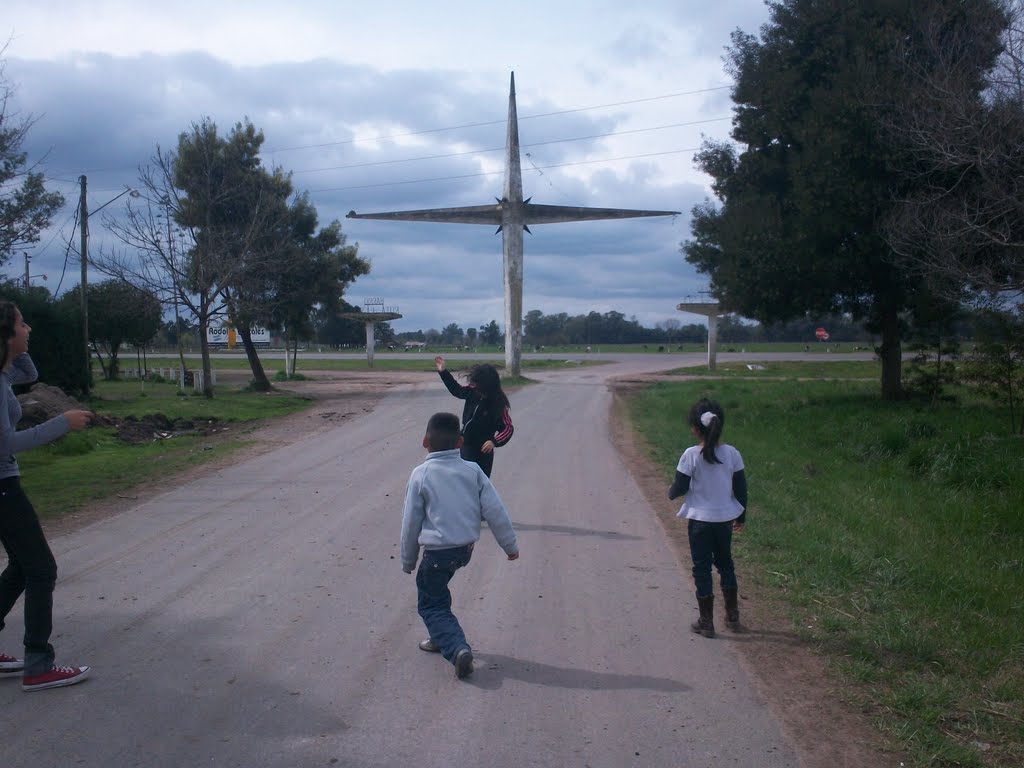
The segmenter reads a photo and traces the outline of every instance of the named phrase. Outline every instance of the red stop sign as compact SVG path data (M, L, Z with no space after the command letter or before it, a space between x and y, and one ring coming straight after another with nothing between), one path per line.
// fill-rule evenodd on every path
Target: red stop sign
M822 340L826 340L830 337L826 329L822 327L820 327L815 330L815 335L817 339Z

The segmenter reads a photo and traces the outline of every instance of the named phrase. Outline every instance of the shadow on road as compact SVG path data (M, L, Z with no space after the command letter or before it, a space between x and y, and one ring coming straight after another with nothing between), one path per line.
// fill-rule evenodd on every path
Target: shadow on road
M515 522L514 527L517 532L525 532L534 531L584 536L593 536L601 538L629 540L643 540L643 537L612 531L605 531L561 525L540 525Z
M683 692L691 690L690 686L673 680L642 675L630 675L598 672L582 669L563 667L496 654L481 653L477 656L474 675L466 682L483 689L500 689L507 678L537 685L582 690L646 690L662 692Z

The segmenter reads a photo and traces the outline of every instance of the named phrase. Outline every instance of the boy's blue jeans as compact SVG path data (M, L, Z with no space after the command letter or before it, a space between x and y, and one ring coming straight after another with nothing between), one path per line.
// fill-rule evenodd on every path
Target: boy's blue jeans
M714 523L688 519L688 536L693 564L693 576L698 598L713 595L712 564L718 569L722 589L735 588L737 584L731 551L732 521Z
M471 559L473 544L443 549L425 550L416 576L418 595L418 612L424 623L433 642L438 645L445 659L452 661L459 650L469 647L461 626L451 610L452 599L448 585L457 570L467 565Z

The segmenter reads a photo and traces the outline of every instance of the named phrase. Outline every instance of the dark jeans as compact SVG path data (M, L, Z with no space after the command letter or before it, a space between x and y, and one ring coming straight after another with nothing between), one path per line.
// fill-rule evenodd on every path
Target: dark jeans
M471 543L465 546L443 549L425 550L416 577L418 596L418 612L425 624L430 637L439 647L445 659L453 661L458 650L469 647L461 626L451 610L452 600L448 585L457 570L470 563L473 547Z
M487 477L490 478L494 460L494 450L490 453L483 453L479 448L475 448L464 444L461 449L460 455L463 460L473 462L479 465Z
M4 625L4 620L20 596L24 592L24 620L25 674L38 674L46 671L53 665L54 651L49 641L52 630L52 599L57 573L57 567L32 504L23 491L18 476L0 480L0 542L7 554L8 565L0 575L0 630Z
M688 523L688 536L693 564L693 576L698 598L713 595L712 564L718 570L722 588L735 588L737 584L731 551L732 521L713 523L690 519Z

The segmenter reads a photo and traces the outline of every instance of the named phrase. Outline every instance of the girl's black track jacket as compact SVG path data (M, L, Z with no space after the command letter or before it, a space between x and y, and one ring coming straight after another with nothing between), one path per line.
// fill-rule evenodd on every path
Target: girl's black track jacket
M484 442L491 440L496 447L504 446L511 438L514 430L508 407L498 406L482 396L474 387L460 385L446 368L438 373L451 394L456 397L465 400L462 418L462 433L465 444L479 451Z

